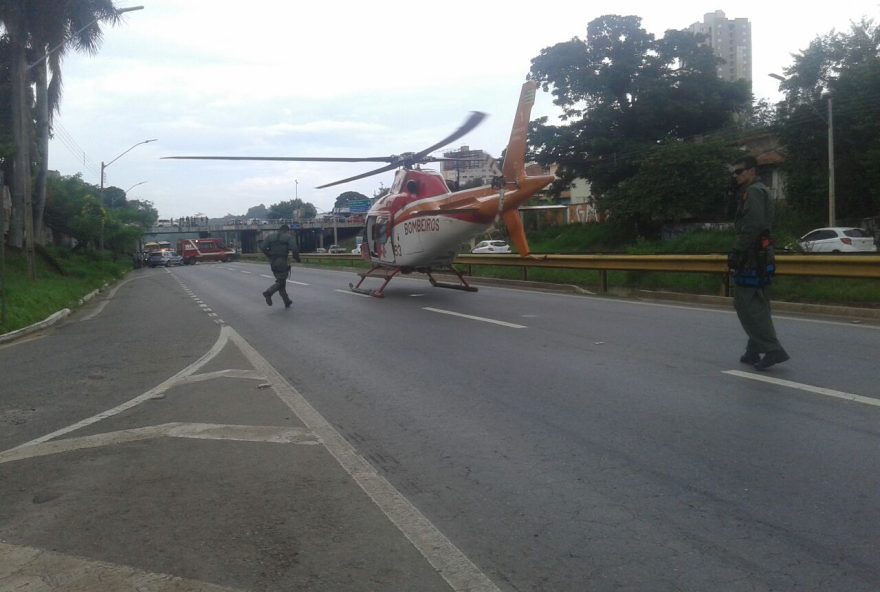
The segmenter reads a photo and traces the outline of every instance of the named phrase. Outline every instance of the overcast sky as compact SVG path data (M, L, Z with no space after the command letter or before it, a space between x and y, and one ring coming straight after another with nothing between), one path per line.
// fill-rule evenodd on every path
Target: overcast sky
M319 191L316 186L368 171L373 163L262 163L159 160L168 155L331 156L379 156L422 150L450 134L474 109L490 114L481 126L445 149L468 145L497 157L507 142L520 86L541 49L577 37L584 39L588 22L606 13L641 16L643 28L659 37L668 29L688 27L709 12L722 9L728 18L748 18L752 24L754 94L778 101L777 82L767 75L792 64L791 54L806 49L811 40L834 29L848 31L850 21L880 16L878 0L842 0L808 7L801 2L719 2L622 0L606 5L584 1L550 0L516 8L510 3L450 0L428 4L398 0L294 2L287 0L116 0L117 8L142 5L145 9L125 14L119 26L107 27L97 55L67 53L63 65L64 91L50 147L50 168L66 176L81 172L85 181L100 185L100 168L140 141L156 138L156 142L140 145L106 167L104 185L129 190L128 198L152 201L162 217L243 215L250 206L272 204L298 197L326 212L341 192L358 191L368 196L394 179L391 172ZM557 114L548 94L540 92L532 117Z

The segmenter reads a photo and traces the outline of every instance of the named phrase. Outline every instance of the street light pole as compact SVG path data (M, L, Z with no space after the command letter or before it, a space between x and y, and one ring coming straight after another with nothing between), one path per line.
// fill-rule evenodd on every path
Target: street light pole
M105 176L104 173L105 169L127 153L139 145L157 141L157 139L149 139L137 143L133 145L106 164L102 160L101 164L100 181L101 198L103 203L103 198L104 180Z
M132 189L137 186L147 183L147 181L143 181L133 185L123 192L126 194Z
M102 208L104 204L104 170L117 160L139 145L157 141L157 139L148 139L135 144L117 156L108 163L101 162L100 181L100 199ZM104 224L102 220L100 239L100 250L104 250Z
M833 107L831 94L826 91L823 95L827 100L827 117L823 117L821 113L810 103L807 103L827 125L828 165L828 214L829 226L835 226L836 220L835 172L834 138L833 119ZM787 78L775 73L768 73L769 76L781 82L786 82Z

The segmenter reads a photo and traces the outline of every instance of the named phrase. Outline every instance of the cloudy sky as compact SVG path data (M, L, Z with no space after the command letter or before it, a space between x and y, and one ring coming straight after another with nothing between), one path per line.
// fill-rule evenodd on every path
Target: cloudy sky
M879 0L841 0L812 9L802 3L754 1L722 2L619 0L608 6L585 1L550 0L515 9L511 3L451 0L428 4L399 0L295 2L288 0L115 0L118 8L143 5L145 9L125 14L120 25L107 28L98 54L68 54L63 62L64 92L50 147L50 167L64 175L81 173L85 181L100 185L101 162L106 162L105 185L130 190L128 198L152 201L161 217L242 215L252 206L300 198L326 212L343 191L358 191L368 196L392 182L393 172L317 191L316 186L369 171L372 163L262 163L159 160L171 155L323 156L380 156L424 149L453 132L474 109L490 114L482 125L446 149L467 145L498 156L507 141L520 86L529 71L531 61L542 49L575 37L584 38L588 21L607 13L641 16L643 28L656 35L703 20L704 13L722 9L728 18L748 18L752 24L754 94L778 101L777 83L767 73L779 72L818 35L849 28L850 21L880 16ZM557 114L548 94L539 93L532 117ZM155 142L140 145L113 161L134 144L156 138Z

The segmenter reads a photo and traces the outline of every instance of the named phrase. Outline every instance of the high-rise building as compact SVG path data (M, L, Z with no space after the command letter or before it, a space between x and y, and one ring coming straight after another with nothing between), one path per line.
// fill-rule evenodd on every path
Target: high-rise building
M485 184L490 184L493 176L500 175L498 164L489 154L481 150L472 150L465 144L457 150L443 153L443 157L453 160L442 162L442 172L447 181L454 182L462 186L479 179Z
M719 77L727 81L746 80L751 84L752 76L751 23L745 18L728 19L723 11L717 10L712 13L705 13L703 23L694 23L689 27L689 31L706 35L706 42L713 48L713 52L725 62L717 67Z

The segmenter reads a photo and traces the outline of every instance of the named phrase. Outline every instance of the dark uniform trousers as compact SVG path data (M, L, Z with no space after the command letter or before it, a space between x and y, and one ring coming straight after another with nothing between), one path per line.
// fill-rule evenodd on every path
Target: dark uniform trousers
M769 286L760 287L742 286L734 286L734 306L741 324L748 337L746 353L763 353L783 350L775 331L771 316L771 310L769 294Z
M271 297L275 292L279 292L285 305L292 303L286 291L286 284L289 273L289 266L286 265L288 259L285 257L282 263L273 261L271 265L271 269L276 280L275 283L264 293Z

